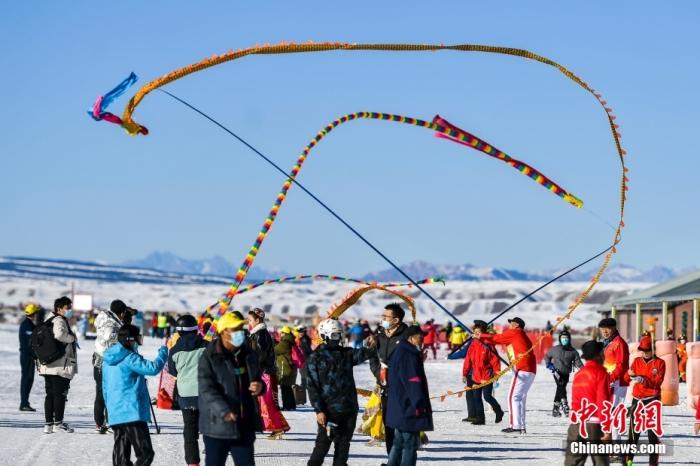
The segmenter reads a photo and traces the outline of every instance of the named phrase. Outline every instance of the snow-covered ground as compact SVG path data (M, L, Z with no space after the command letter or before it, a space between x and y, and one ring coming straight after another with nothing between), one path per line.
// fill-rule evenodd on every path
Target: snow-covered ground
M0 449L0 465L111 465L112 436L94 434L93 414L94 384L90 362L93 346L91 341L82 341L79 356L79 374L73 379L66 410L66 421L77 429L73 434L43 434L43 379L37 375L31 397L31 404L39 410L35 413L18 412L20 375L17 348L17 326L3 323L0 327ZM525 462L535 465L563 464L562 444L568 421L550 416L554 382L542 368L538 374L528 398L528 433L524 435L505 435L500 432L505 422L498 425L493 424L493 414L487 414L489 424L479 427L464 424L460 421L465 416L464 399L453 397L444 402L434 401L435 432L429 433L431 443L419 453L419 462L437 465L482 464L521 466ZM292 429L283 440L275 441L259 438L255 445L257 465L305 465L312 450L315 436L315 418L308 405L293 413L286 413ZM685 408L685 393L682 385L680 406L664 408L664 425L667 439L673 441L675 448L673 456L662 458L662 464L690 465L699 463L700 439L692 435L693 414ZM184 464L182 441L182 424L180 413L156 410L157 420L163 429L160 435L152 434L156 465ZM429 360L426 365L431 392L438 394L450 388L459 388L461 361ZM349 465L378 465L386 459L383 446L367 446L367 437L356 434L351 447ZM369 369L366 364L355 369L358 387L372 388ZM510 377L505 376L500 382L495 395L507 411L505 396ZM147 357L154 357L160 341L146 338L144 353ZM155 393L157 379L150 381L151 392ZM638 464L647 464L641 457ZM361 406L367 401L361 398Z
M38 302L50 309L54 299L62 295L70 295L72 288L77 293L93 294L95 306L107 307L112 299L122 299L129 305L144 311L190 312L195 313L203 310L228 289L226 285L176 284L156 284L125 282L105 282L90 280L37 279L17 277L0 277L0 303L7 307L29 302ZM317 312L322 315L333 305L341 301L357 284L344 282L319 280L312 283L287 283L264 286L235 297L234 305L239 308L260 307L270 314L283 318L300 317L312 318ZM540 286L542 282L526 281L449 281L445 284L423 285L436 299L466 323L476 318L489 318ZM557 315L562 315L588 283L583 282L556 282L523 302L509 316L519 315L526 321L529 328L543 328L548 320L554 321ZM596 310L609 301L650 285L642 283L599 283L575 313L569 324L574 329L585 329L600 320ZM386 293L377 292L368 294L343 315L347 318L378 319L384 306L397 298ZM448 319L444 313L415 288L402 288L415 299L420 322L434 317L440 324Z

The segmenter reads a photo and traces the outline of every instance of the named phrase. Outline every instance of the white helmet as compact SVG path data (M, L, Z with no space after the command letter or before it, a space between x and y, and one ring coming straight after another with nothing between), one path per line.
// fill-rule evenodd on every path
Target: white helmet
M331 340L341 340L343 335L343 329L342 325L338 320L334 319L325 319L319 324L318 328L318 332L321 338L326 341Z

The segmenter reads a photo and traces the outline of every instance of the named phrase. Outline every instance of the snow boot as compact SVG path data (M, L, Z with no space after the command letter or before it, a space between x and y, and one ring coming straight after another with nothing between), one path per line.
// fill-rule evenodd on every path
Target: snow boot
M462 422L469 422L471 423L475 421L476 419L476 417L472 416L465 418L462 419Z
M503 410L499 408L497 412L496 410L495 416L496 415L495 419L495 423L500 423L502 420L504 416L504 412Z
M19 410L25 412L36 412L36 409L27 404L28 405L20 405Z
M568 403L566 399L562 399L564 400L561 400L561 410L564 416L569 416L570 410Z
M73 433L74 429L70 427L64 422L55 422L53 426L53 432L56 433L60 432L65 433Z
M556 401L558 402L554 402L552 412L552 416L555 417L561 417L561 413L560 410L561 406L560 402Z
M525 430L523 429L518 429L510 427L507 428L503 429L502 428L501 432L506 433L525 433Z
M472 421L472 425L484 425L486 424L485 419L486 418L482 416L480 417L476 417L474 421Z
M53 433L53 424L45 424L44 431L45 434L49 434Z

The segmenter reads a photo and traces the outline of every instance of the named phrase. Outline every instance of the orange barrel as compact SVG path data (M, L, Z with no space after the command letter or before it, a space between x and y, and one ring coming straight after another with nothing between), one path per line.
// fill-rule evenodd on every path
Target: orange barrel
M661 358L665 363L665 376L661 386L661 401L664 406L675 406L679 404L679 396L678 392L679 386L679 380L678 363L676 351L676 342L672 340L661 340L656 342L655 348L657 357Z
M695 411L699 402L700 392L700 342L688 342L686 345L686 349L688 356L688 360L686 369L687 403L689 409Z

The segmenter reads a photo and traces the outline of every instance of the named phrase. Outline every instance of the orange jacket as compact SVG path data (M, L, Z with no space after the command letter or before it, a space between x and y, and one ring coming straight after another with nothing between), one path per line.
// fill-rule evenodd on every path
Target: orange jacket
M627 374L629 367L629 349L627 344L619 334L616 334L606 346L604 352L604 366L610 375L611 382L619 381L620 386L629 386L629 380L625 380L625 374Z
M588 360L584 365L574 376L572 386L572 398L571 411L579 411L581 408L582 399L587 399L589 403L594 404L597 408L597 412L586 422L600 423L604 409L603 402L606 400L612 402L611 378L604 367L595 361Z
M480 341L474 340L470 345L465 357L462 370L463 377L466 377L470 370L472 371L471 379L477 384L489 380L492 376L500 371L500 361L493 347L488 347Z
M633 397L637 399L645 399L660 396L661 388L665 373L665 363L662 359L655 357L648 361L641 357L636 357L632 363L631 368L635 375L643 377L643 381L635 384L633 388ZM628 385L631 380L630 375L625 372L624 379Z
M516 358L532 348L532 344L526 333L521 328L509 329L500 334L481 334L481 340L486 343L495 344L511 345L513 350L514 357ZM536 373L536 359L534 354L531 350L527 355L520 360L515 366L517 370L534 373Z

